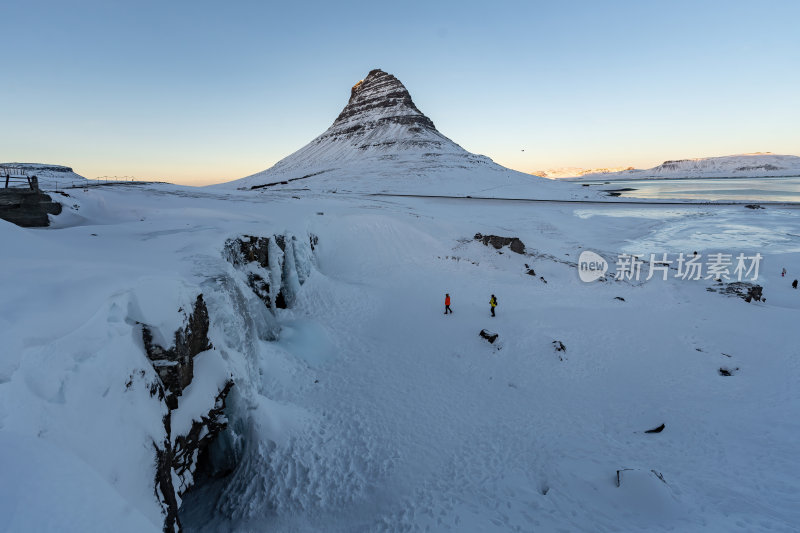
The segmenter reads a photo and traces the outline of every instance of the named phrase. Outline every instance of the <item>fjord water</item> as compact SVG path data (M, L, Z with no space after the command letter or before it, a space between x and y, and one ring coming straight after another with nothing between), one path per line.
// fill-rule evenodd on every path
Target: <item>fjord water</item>
M727 200L731 201L778 202L800 202L800 177L742 178L703 178L681 179L659 179L604 181L590 182L592 186L600 186L605 190L634 189L620 191L620 196L628 198L704 200L713 201Z

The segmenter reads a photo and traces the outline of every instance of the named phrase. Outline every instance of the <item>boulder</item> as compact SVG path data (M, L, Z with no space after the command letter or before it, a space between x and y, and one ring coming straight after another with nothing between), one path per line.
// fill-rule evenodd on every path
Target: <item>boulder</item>
M491 344L492 344L496 341L499 336L498 334L485 329L482 329L479 334L479 336L485 339Z
M505 246L509 246L512 252L519 254L525 254L525 245L518 237L505 237L494 235L483 235L480 233L475 234L474 239L479 241L487 246L491 246L496 249L499 250Z

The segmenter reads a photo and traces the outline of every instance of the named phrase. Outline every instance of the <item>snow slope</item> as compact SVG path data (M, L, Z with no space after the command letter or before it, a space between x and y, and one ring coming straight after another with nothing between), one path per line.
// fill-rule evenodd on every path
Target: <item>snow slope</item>
M733 177L773 177L800 176L800 157L791 155L779 155L768 153L753 153L728 156L677 160L670 160L650 169L635 169L610 172L581 173L580 175L574 175L569 179L582 180L618 180L658 178L710 178Z
M31 231L0 222L0 233L8 254L0 266L0 328L5 350L0 360L0 442L4 455L0 480L0 531L157 531L162 517L153 487L154 440L163 437L163 405L146 388L157 377L145 355L136 323L144 320L166 336L182 321L179 310L201 291L208 305L212 350L197 357L195 380L179 408L189 408L230 375L236 381L226 409L229 421L194 489L184 496L181 517L186 531L776 531L795 531L800 518L797 452L799 352L790 335L800 316L800 300L788 283L800 274L800 219L794 210L689 205L684 208L564 205L463 199L391 198L309 190L253 192L140 184L76 190L52 228ZM761 279L767 302L753 303L707 291L712 281L580 282L573 261L585 247L611 258L619 252L763 252ZM268 311L223 254L229 237L283 233L318 235L312 267L291 308ZM472 238L475 232L520 237L528 255L487 247ZM501 335L494 346L477 336L483 327ZM498 318L489 318L488 299L493 292L499 299ZM452 295L454 315L443 315L443 293ZM198 413L184 413L175 423L183 426ZM642 432L662 423L667 427L659 435ZM567 352L554 351L555 340L563 342ZM278 328L277 340L264 333Z
M212 187L249 189L267 186L272 189L309 188L328 191L389 192L393 193L555 198L581 198L587 193L565 184L559 184L497 165L487 157L468 152L438 131L431 120L417 109L404 85L392 75L376 69L352 88L348 103L331 126L308 144L266 170L244 178Z

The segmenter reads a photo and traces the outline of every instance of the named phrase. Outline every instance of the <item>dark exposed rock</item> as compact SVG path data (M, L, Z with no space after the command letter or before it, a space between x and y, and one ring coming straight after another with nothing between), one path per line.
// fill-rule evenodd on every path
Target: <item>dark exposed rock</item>
M496 341L499 336L498 334L485 329L482 329L480 333L479 332L479 336L485 339L491 344L492 344Z
M718 292L726 295L739 297L749 303L754 300L757 302L760 301L765 302L766 300L763 296L763 287L759 285L748 282L734 282L725 284L720 282L718 287L709 287L705 290L709 292Z
M566 350L565 346L559 341L553 341L553 345L557 354L558 354L559 361L563 362L566 358L565 354Z
M527 275L536 276L534 269L527 264L525 264L526 273Z
M748 204L744 206L746 207L745 208L756 210L757 209L764 209L763 206L756 204Z
M213 408L199 420L193 420L191 428L187 435L180 435L175 438L175 443L172 449L172 467L177 475L183 480L183 485L177 488L181 494L187 489L190 482L186 480L187 473L192 474L197 465L196 461L197 457L201 456L215 437L225 429L228 421L225 415L226 400L229 393L234 384L233 380L228 380L216 396Z
M191 475L197 467L197 459L226 426L227 422L224 412L226 398L234 384L232 380L227 380L207 413L191 423L192 427L186 435L178 435L173 439L171 422L173 411L178 408L179 398L193 380L194 356L213 348L208 338L209 324L209 315L201 293L196 299L185 326L174 332L175 345L167 349L154 343L152 333L147 325L142 324L142 336L146 353L161 381L149 385L150 397L158 396L167 405L167 414L163 416L164 436L163 442L154 442L155 456L155 494L162 507L164 515L163 531L168 532L180 532L181 528L178 512L178 499L192 483ZM129 379L125 388L132 386L134 379ZM180 486L173 485L175 480L180 480Z
M270 290L270 285L263 277L258 274L250 272L248 275L248 284L256 295L264 302L267 307L271 307Z
M270 238L245 235L239 238L226 240L224 254L227 260L236 267L242 269L249 263L255 263L264 270L264 275L269 277L270 271L270 254L269 250ZM254 293L270 308L272 307L270 280L264 278L261 274L251 271L247 273L247 282Z
M287 280L296 273L290 270L298 268L297 254L299 245L306 246L294 236L277 234L270 237L244 236L226 241L223 256L238 269L246 272L247 282L252 291L271 309L275 308L284 309L293 304L293 293L291 286L287 287ZM310 233L308 243L313 253L318 242L318 237ZM298 271L296 280L302 285L308 272L302 274ZM275 245L270 253L270 246L273 241ZM287 254L293 254L287 259ZM291 244L287 240L291 240Z
M247 263L255 261L263 268L269 268L269 238L244 235L246 236L236 239L229 239L225 244L226 258L235 266L241 266Z
M286 300L284 296L283 291L279 291L276 297L275 302L275 307L279 309L287 309L288 307Z
M622 297L621 297L618 296L613 299L618 300L624 302L625 302L625 299Z
M188 319L187 325L175 332L175 345L169 348L165 348L154 343L152 333L147 325L142 324L142 336L146 352L160 378L167 392L166 399L167 404L170 409L177 408L178 398L186 387L191 383L193 376L193 358L198 354L212 348L208 337L209 321L208 312L201 293L195 301L194 308Z
M424 130L436 131L433 122L416 108L408 91L396 77L378 69L369 72L367 77L352 87L349 101L327 133L329 137L365 135L370 130L382 124L398 124L406 126L413 132L419 133Z
M175 533L180 532L182 528L178 514L179 505L172 479L171 448L169 436L170 432L170 418L167 414L163 420L167 436L160 446L154 443L156 457L155 478L155 494L157 501L161 504L164 515L163 529L164 533Z
M2 188L0 192L0 218L23 227L45 227L49 226L48 214L59 215L62 210L61 204L54 202L50 196L39 191L26 188Z
M178 500L192 484L193 474L198 465L197 457L202 457L208 447L227 426L228 419L224 414L226 399L235 382L228 380L217 395L213 406L201 420L193 420L191 430L185 435L177 435L173 446L171 439L171 409L163 419L166 437L160 444L154 443L156 457L155 480L155 496L161 504L164 513L163 532L168 533L180 532L182 528L178 514L179 506ZM180 486L175 486L174 480L180 481Z
M518 237L505 237L493 235L482 235L481 233L477 233L474 237L475 240L481 241L484 245L491 246L498 250L505 246L509 246L512 252L519 254L525 254L525 245Z
M740 370L739 369L738 367L733 368L722 366L724 367L720 367L718 371L721 376L725 376L728 377L733 375Z
M665 428L665 424L661 424L660 426L644 431L644 433L658 433L662 432Z

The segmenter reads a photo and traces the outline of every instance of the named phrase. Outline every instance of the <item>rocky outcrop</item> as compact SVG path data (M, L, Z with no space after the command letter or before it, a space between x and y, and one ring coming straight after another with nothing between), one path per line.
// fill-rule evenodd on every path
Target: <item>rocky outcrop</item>
M718 292L730 296L738 297L749 303L753 301L758 302L765 302L766 300L763 296L763 287L759 285L748 282L738 282L726 283L718 282L718 286L714 287L709 287L705 290L709 292Z
M238 270L245 274L248 286L264 303L269 309L285 309L293 304L300 286L306 281L311 272L312 254L318 242L317 236L309 235L307 240L300 240L295 236L288 233L284 235L277 234L267 237L247 235L226 241L224 251L225 258Z
M6 188L0 190L0 218L23 227L45 227L49 226L48 214L59 215L62 210L61 204L54 202L50 196L39 191L26 188Z
M194 357L200 353L213 348L208 338L209 319L207 309L202 294L197 297L193 311L189 316L185 328L177 330L174 337L175 345L169 348L165 348L154 343L152 333L147 325L142 324L142 337L146 353L158 374L166 392L165 400L169 409L176 409L178 405L178 398L182 392L192 381Z
M5 172L14 173L24 172L29 173L74 173L73 168L67 166L51 164L27 163L0 163L0 174L4 174Z
M166 404L167 414L163 416L164 436L162 441L153 443L156 457L154 478L155 496L161 504L164 516L163 531L168 532L180 532L181 528L178 512L181 495L192 485L194 472L203 453L226 426L225 401L234 383L230 378L217 393L213 404L208 407L208 411L193 417L189 431L182 435L173 435L173 415L179 407L179 399L194 378L194 357L213 348L208 336L210 325L208 311L201 293L196 299L185 325L174 332L175 345L168 348L156 344L149 326L142 324L142 335L145 351L160 379L150 391L152 396L158 395Z
M475 240L481 241L484 245L491 246L498 250L508 245L512 252L519 254L525 254L525 245L518 237L505 237L494 235L482 235L481 233L477 233L474 237Z

